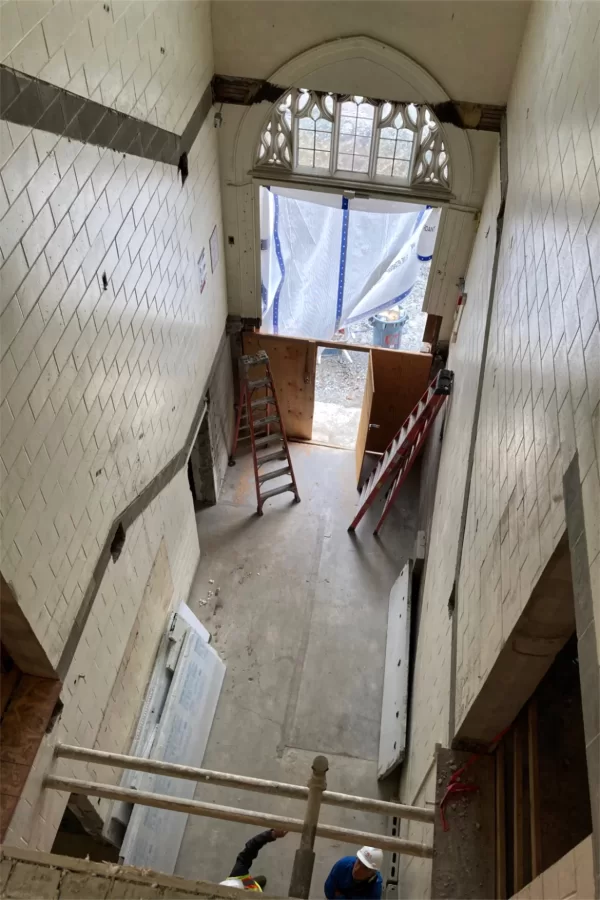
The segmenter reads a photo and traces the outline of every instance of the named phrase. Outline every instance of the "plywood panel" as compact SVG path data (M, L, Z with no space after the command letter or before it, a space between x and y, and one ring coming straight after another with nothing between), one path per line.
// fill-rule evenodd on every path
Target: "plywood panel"
M268 353L284 426L288 437L311 440L314 408L316 361L316 343L310 340L249 332L244 332L243 337L244 354L252 354L261 349Z
M369 357L364 392L355 450L356 474L357 485L359 483L361 474L369 429L374 389L374 384L373 367L371 353Z
M373 365L374 391L370 422L372 426L369 430L365 449L370 452L384 452L387 446L425 390L429 381L432 358L430 354L395 351L372 348L371 355Z

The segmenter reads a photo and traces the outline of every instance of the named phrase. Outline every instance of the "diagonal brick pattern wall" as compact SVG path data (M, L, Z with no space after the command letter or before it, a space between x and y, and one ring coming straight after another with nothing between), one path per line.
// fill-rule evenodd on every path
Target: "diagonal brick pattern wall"
M134 726L144 687L139 680L124 702L116 681L161 541L166 551L172 587L167 606L186 599L200 551L186 472L173 467L185 450L224 331L226 308L217 141L207 114L213 70L209 4L192 2L11 2L0 7L0 60L4 74L14 69L70 92L58 98L64 109L77 108L81 127L92 113L114 121L113 109L133 117L123 128L124 138L138 127L134 148L152 125L189 140L188 175L183 185L176 167L152 158L149 144L143 156L111 149L98 138L93 144L53 131L50 119L36 128L39 100L57 103L56 94L37 82L25 87L0 122L0 342L0 461L1 567L33 632L62 678L64 710L51 735L44 738L9 830L11 844L50 849L67 797L40 793L41 780L51 763L53 742L58 739L85 744L120 741ZM221 261L200 291L198 260L216 225ZM126 542L118 562L111 561L104 547L110 532L127 509ZM111 696L121 717L119 734L98 732ZM155 643L144 645L150 657Z
M14 69L66 89L75 94L171 131L182 133L213 73L210 3L191 0L171 0L167 2L145 3L138 0L93 0L89 2L62 0L56 4L48 0L33 3L28 0L10 0L0 9L0 62Z
M0 250L3 254L2 371L1 439L2 481L2 569L52 663L57 662L112 521L183 445L207 378L226 316L223 266L215 272L201 296L196 259L220 216L216 141L207 122L191 150L189 177L182 188L174 167L120 154L2 122L5 162L0 175L12 202L0 224Z
M53 745L58 741L126 752L129 748L127 739L135 725L145 690L145 683L130 680L127 698L121 698L116 680L157 559L163 557L166 545L172 587L171 608L188 595L200 552L191 495L184 468L135 522L128 532L124 548L118 561L109 563L64 682L61 694L64 710L50 733L44 737L6 837L7 845L50 851L69 796L55 791L42 791L42 779L49 770L81 778L118 780L120 774L104 767L89 766L62 760L56 766L52 760ZM119 728L102 731L103 717L112 698L112 718L119 714ZM144 646L150 657L145 659L145 665L150 665L155 646L149 634ZM95 799L91 801L102 817L106 814L108 803ZM153 622L153 630L166 628L166 614Z
M600 161L600 113L597 90L600 66L600 7L597 3L538 5L533 8L508 107L508 151L510 179L482 407L459 588L465 611L459 626L457 693L457 722L462 718L522 609L565 528L563 477L577 449L596 616L600 613L600 326L600 224L599 193Z
M464 551L458 587L456 725L458 729L526 603L537 580L567 527L563 477L578 469L593 613L585 645L597 645L600 633L600 405L600 109L597 96L600 76L600 6L596 3L533 4L508 106L508 192L466 527ZM432 802L436 792L431 763L436 740L446 745L450 690L450 630L446 607L456 564L456 533L464 488L462 418L469 422L468 390L473 391L477 371L469 361L474 297L479 297L469 285L489 279L492 256L482 253L488 226L484 211L467 277L468 301L457 343L450 353L458 387L466 385L460 406L456 396L445 430L430 545L437 558L428 561L411 709L409 760L402 774L401 797L404 802ZM402 863L400 886L406 896L430 896L430 865L413 860ZM588 735L588 761L597 754L598 737ZM488 210L497 187L493 179L487 197ZM403 825L403 835L412 836L411 826ZM592 805L599 804L592 784ZM577 451L578 467L571 464Z
M434 508L424 580L419 635L414 661L415 671L411 704L410 733L410 752L401 773L400 794L403 802L424 804L435 799L435 743L448 744L449 690L451 666L451 621L447 607L454 579L471 431L474 416L478 376L480 368L496 234L496 222L500 200L499 168L497 163L492 173L488 194L483 209L465 287L467 299L457 342L451 345L448 366L456 373L453 394L446 413ZM406 896L420 896L420 885L429 886L430 861L405 857L400 859L401 881ZM402 822L402 836L412 840L431 840L431 829L418 822Z

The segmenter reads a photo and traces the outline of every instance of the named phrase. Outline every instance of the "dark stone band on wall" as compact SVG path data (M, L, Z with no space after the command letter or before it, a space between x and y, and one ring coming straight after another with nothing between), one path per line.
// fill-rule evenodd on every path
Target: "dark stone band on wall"
M283 86L277 85L264 79L248 77L215 74L212 81L213 91L213 100L215 104L232 104L249 106L263 102L275 103L293 85ZM450 100L430 106L441 124L451 124L463 129L487 131L500 133L502 119L506 112L506 106ZM369 98L377 102L392 101L400 98L389 97L387 98ZM316 94L324 96L326 92L316 90Z
M177 134L75 94L37 78L19 72L0 63L0 118L19 125L35 128L74 140L176 166L182 153L190 150L212 106L212 85L207 86L182 135Z

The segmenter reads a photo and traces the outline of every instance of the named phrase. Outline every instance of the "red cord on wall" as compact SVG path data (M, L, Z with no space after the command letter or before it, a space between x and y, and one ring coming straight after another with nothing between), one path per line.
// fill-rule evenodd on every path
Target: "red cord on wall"
M449 825L445 816L445 807L449 800L452 794L474 792L479 790L478 786L474 784L465 784L460 781L461 776L484 752L473 753L461 767L454 772L450 778L445 792L439 804L441 821L444 832L449 831ZM507 733L511 726L506 726L490 743L486 751L486 755L490 752L491 748L501 740L503 736Z

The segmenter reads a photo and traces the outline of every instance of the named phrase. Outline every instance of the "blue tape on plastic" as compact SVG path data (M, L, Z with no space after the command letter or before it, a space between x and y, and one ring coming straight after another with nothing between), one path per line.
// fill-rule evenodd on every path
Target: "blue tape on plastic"
M280 268L281 274L281 278L275 293L273 304L273 333L278 334L279 301L285 278L285 264L283 258L278 228L279 224L279 196L273 193L274 205L274 220L273 233L276 255Z
M341 241L340 259L336 311L335 331L339 329L343 308L344 290L348 240L349 224L349 209L348 198L342 197L342 212L343 210Z
M431 261L433 257L433 254L428 256L424 256L420 255L417 252L417 257L419 261L425 262L427 261ZM432 209L433 207L429 205L426 206L426 211Z

